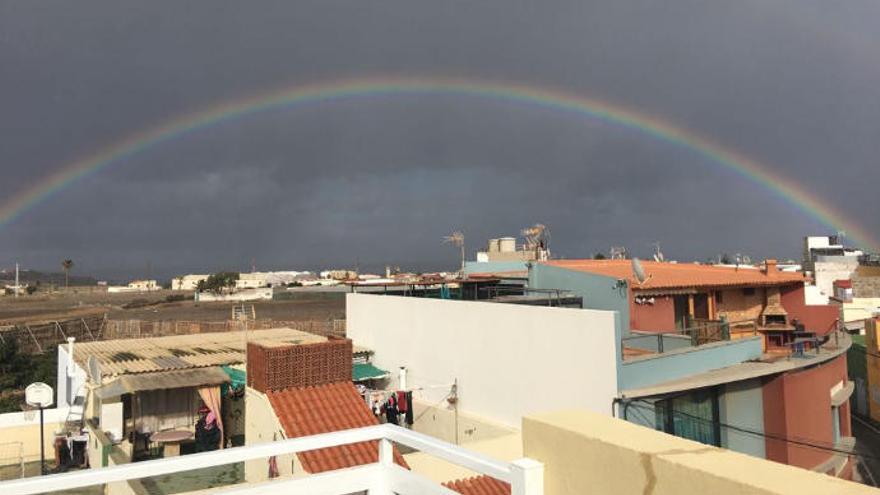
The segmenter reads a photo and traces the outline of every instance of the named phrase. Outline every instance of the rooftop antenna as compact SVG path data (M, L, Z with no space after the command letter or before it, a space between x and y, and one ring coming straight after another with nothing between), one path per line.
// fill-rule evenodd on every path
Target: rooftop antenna
M626 248L622 246L618 247L611 246L610 251L610 256L612 260L619 259L627 259L627 253Z
M663 253L661 249L659 241L653 243L654 247L654 253L653 257L655 261L660 262L666 261Z
M452 244L459 247L461 255L461 260L460 277L463 278L464 276L465 264L465 245L464 234L460 231L454 231L453 233L443 238L443 244Z
M527 227L521 230L521 234L525 239L525 249L536 253L536 259L543 260L549 258L549 240L550 236L549 229L543 224L537 223L530 227Z
M652 278L645 271L639 259L634 257L631 261L633 274L637 281L640 286Z

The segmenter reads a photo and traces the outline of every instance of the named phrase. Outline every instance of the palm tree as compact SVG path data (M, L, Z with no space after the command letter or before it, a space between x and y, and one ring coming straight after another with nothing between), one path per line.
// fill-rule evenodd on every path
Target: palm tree
M70 259L66 259L62 261L62 267L65 273L65 288L67 289L69 285L69 271L74 267L74 262Z

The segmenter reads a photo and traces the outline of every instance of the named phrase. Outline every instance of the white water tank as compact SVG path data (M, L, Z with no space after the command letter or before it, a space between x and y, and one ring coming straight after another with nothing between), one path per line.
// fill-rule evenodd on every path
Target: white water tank
M512 253L516 251L516 239L513 237L506 237L498 239L499 247L499 251L503 253Z

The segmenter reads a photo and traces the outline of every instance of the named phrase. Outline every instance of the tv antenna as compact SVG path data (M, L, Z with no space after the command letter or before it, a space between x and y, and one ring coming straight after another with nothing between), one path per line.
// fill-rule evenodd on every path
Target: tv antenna
M451 244L460 248L461 263L460 274L462 278L464 277L465 263L465 245L464 234L460 231L454 231L453 233L443 238L443 244Z
M655 261L660 262L664 262L665 258L660 246L660 242L658 241L653 243L654 248L654 252L653 257Z
M521 234L525 239L525 249L536 253L536 259L543 260L549 258L549 242L550 236L549 229L543 224L537 223L532 226L522 229Z

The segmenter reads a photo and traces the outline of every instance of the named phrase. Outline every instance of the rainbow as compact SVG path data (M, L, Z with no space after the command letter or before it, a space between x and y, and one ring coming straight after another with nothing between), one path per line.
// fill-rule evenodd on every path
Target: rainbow
M68 164L0 204L0 227L7 225L25 212L83 177L96 173L126 158L197 130L267 110L292 107L354 97L417 95L447 95L482 98L534 106L571 113L623 127L672 145L684 148L765 188L806 213L831 230L845 230L849 238L867 248L877 249L880 244L868 231L792 180L773 173L766 167L744 155L723 147L709 139L664 120L610 103L556 90L514 83L472 79L405 77L378 77L349 79L289 87L214 105L202 110L180 116L131 135L100 151Z

